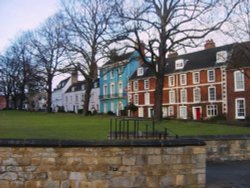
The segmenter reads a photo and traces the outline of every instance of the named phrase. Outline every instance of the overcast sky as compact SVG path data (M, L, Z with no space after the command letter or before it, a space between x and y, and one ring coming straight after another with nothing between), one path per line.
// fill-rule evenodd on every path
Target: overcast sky
M1 54L10 43L12 39L13 41L15 37L23 31L36 28L44 21L50 16L54 14L58 10L59 4L59 0L0 0L0 52Z

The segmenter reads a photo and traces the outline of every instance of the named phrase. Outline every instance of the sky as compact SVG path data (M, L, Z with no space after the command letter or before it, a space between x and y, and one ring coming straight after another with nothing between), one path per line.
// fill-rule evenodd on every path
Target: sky
M59 5L59 0L0 0L0 55L10 44L12 40L13 40L23 31L31 30L36 28L42 23L49 17L53 15L58 9Z

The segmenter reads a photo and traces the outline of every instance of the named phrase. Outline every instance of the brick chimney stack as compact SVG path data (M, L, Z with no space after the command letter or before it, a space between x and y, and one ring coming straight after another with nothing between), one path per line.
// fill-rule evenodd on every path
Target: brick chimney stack
M140 49L141 51L141 52L145 59L145 43L142 41L140 41L140 44L136 43L135 45L135 49L139 51ZM141 65L144 64L143 60L140 56L139 60L139 64Z
M168 58L177 57L178 55L179 54L175 51L170 51L168 54Z
M73 71L72 70L71 77L71 84L77 83L78 81L78 75L77 70Z
M209 49L214 48L216 47L214 42L213 39L209 39L211 40L206 40L206 42L204 46L205 49Z

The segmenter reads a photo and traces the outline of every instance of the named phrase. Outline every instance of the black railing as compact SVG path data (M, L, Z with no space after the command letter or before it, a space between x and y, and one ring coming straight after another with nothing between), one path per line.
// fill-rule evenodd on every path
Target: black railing
M99 96L100 100L106 99L121 98L127 98L127 93L113 93L115 94L101 95Z
M163 140L170 139L177 139L178 137L179 136L172 131L167 128L164 128L164 129L160 131L156 129L156 126L154 120L150 119L138 118L111 118L110 121L110 129L108 137L112 140L122 140L126 139L127 140L131 139L135 140L140 139Z

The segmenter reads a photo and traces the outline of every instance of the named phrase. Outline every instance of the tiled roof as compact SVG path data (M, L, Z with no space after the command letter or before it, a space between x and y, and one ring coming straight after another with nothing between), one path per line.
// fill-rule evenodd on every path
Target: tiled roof
M83 91L82 86L83 84L84 86L85 81L79 81L73 84L67 89L66 93L79 91ZM71 89L74 88L74 91Z
M222 46L203 50L191 53L176 56L176 57L167 58L167 64L165 67L165 73L167 74L171 74L179 72L183 72L201 69L204 69L216 67L232 63L229 61L227 61L223 63L217 63L216 60L216 53L222 51L227 51L229 58L233 48L236 52L235 48L239 50L239 45L240 45L244 44L247 48L244 49L250 49L250 42L245 42L247 43L242 43L238 44L236 43ZM137 71L129 78L131 79L142 78L151 76L155 75L154 74L152 70L150 70L145 64L140 67L144 67L144 74L140 76L137 76ZM175 61L179 59L183 59L185 63L183 68L178 70L175 69ZM240 59L239 56L243 57L241 56L243 55L236 55L236 53L234 53L233 57ZM247 66L250 66L250 61L246 61L249 65ZM238 61L236 62L242 64L242 62ZM247 55L250 57L250 54ZM248 51L249 54L249 50L245 50Z

